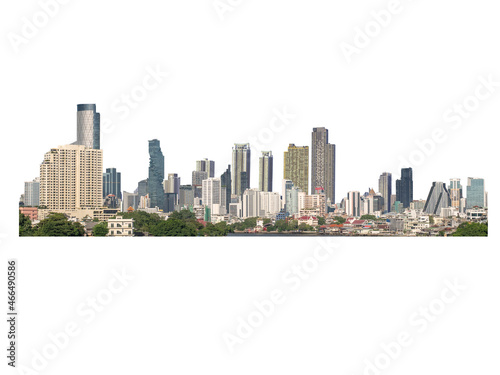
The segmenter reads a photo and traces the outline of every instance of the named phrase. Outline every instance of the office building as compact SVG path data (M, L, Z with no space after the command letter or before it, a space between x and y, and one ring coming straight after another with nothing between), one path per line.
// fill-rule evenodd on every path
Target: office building
M221 175L221 204L223 208L225 214L229 213L229 206L231 202L231 167L229 164L228 167L225 172Z
M180 177L175 173L169 173L168 176L167 180L164 181L164 192L167 193L171 193L179 195L180 183Z
M122 209L121 207L122 212L127 212L130 208L135 211L139 208L140 198L140 196L136 193L130 193L125 191L123 192L122 205Z
M197 198L201 198L202 196L202 184L203 180L205 180L209 178L208 176L208 172L204 171L193 171L192 174L192 184L194 191L194 197Z
M109 195L113 195L119 199L122 199L121 184L121 173L117 172L116 168L107 168L105 173L103 175L103 197L105 198Z
M295 187L296 187L307 194L309 190L309 146L295 146L294 144L290 144L287 151L284 152L284 179L292 181Z
M391 210L391 206L392 202L391 199L393 194L392 193L392 174L387 172L385 172L380 176L379 183L379 192L382 196L384 199L384 212L390 212ZM397 198L395 195L395 200L397 200Z
M259 160L259 190L266 192L272 192L273 188L273 156L271 151L263 151L261 156Z
M336 167L336 145L328 143L328 130L322 126L318 128L313 128L312 137L311 164L311 194L317 194L317 188L323 189L327 197L331 202L335 203Z
M194 189L192 185L181 185L179 191L179 206L182 208L187 208L194 205Z
M445 183L439 182L434 182L431 188L424 208L424 212L434 215L440 216L442 208L447 208L451 206L451 201L449 193Z
M23 203L24 201L24 206L31 207L35 207L40 205L40 178L36 177L33 181L25 182L24 196Z
M401 179L396 181L396 201L400 201L404 208L409 208L410 204L413 200L413 172L412 168L403 168L401 171Z
M293 186L293 184L289 187L287 187L285 194L286 199L285 210L286 214L289 215L295 215L299 214L300 209L299 204L299 194L302 194L301 193L305 195L305 193L301 192L299 188Z
M480 178L468 178L467 191L467 208L472 208L476 207L483 208L486 206L485 187L484 179Z
M148 181L146 178L145 180L141 180L138 184L137 193L139 196L140 197L142 197L148 194Z
M163 187L164 175L164 156L161 150L160 141L156 139L149 141L149 153L150 157L148 183L148 192L151 208L157 207L163 210L164 206L164 191Z
M174 193L164 193L164 201L162 210L167 213L170 213L175 211L177 206L178 206L178 199L179 195Z
M73 145L79 145L94 149L100 149L100 114L96 112L96 104L79 104L77 107L77 140Z
M207 177L205 178L213 178L215 175L215 162L207 159L202 159L204 160L196 161L196 171L202 171L207 172Z

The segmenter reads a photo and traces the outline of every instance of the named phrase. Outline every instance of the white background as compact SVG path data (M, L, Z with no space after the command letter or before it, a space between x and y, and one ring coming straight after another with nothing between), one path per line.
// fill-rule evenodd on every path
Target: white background
M243 1L221 20L210 1L73 1L64 5L17 53L9 41L9 32L21 35L25 17L31 20L41 8L37 1L2 4L0 23L2 30L1 88L2 92L1 185L2 204L0 223L3 281L8 256L19 259L20 363L30 365L33 350L42 350L49 341L47 333L61 331L69 321L77 321L83 332L47 366L46 373L63 374L160 372L171 373L269 374L274 373L362 374L365 358L372 360L381 352L381 343L395 340L399 332L409 329L416 341L384 372L397 374L498 373L497 355L499 350L498 258L495 229L497 204L492 186L498 186L495 146L500 89L474 111L457 131L443 120L443 113L474 93L481 76L500 80L498 7L491 1L401 1L401 12L349 63L341 51L340 42L352 43L358 27L362 29L372 18L369 12L387 9L387 1ZM414 165L415 199L425 199L432 182L471 177L485 177L489 194L493 229L489 239L343 239L340 247L252 336L231 355L222 338L223 332L235 332L238 317L245 317L253 310L252 301L266 299L275 288L287 290L280 277L294 264L300 264L319 245L315 239L129 239L17 239L17 203L25 182L35 178L44 155L50 148L73 142L76 137L76 107L77 103L96 103L102 119L111 120L114 126L101 137L106 167L116 167L123 175L123 190L134 191L139 180L147 177L148 157L147 140L160 138L168 173L180 173L182 183L188 183L196 160L206 157L216 161L216 173L220 176L230 162L233 142L248 142L268 127L275 109L286 108L298 117L264 146L275 154L275 191L281 188L283 150L291 143L309 146L312 127L325 126L330 130L330 142L337 144L337 201L350 190L377 190L379 174L386 171L398 178L402 160L418 149L415 142L428 138L436 128L444 129L448 137L419 165ZM413 332L407 318L441 294L445 280L457 278L469 288L423 335ZM77 305L106 287L113 270L125 267L136 279L88 326L76 312ZM140 85L149 68L158 67L171 74L123 119L112 109L113 102ZM252 186L257 186L257 152L252 153ZM6 291L0 299L6 308Z

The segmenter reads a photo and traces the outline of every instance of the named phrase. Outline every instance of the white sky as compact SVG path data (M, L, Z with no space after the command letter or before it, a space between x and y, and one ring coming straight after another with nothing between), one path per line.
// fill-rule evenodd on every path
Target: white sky
M372 10L380 11L388 6L382 1L331 2L318 0L311 3L284 0L244 2L221 21L209 1L168 2L142 1L140 7L131 1L99 2L90 0L63 5L56 16L15 55L7 37L2 41L7 59L2 81L7 83L8 106L4 110L4 121L18 133L17 141L22 143L23 153L17 162L15 200L23 189L23 182L35 178L44 153L52 147L73 142L76 136L76 104L95 103L103 119L111 119L116 128L109 134L103 134L101 143L105 153L105 167L116 167L122 174L123 190L134 191L138 181L148 176L148 139L159 138L165 157L166 173L180 173L182 184L189 184L196 160L206 157L216 161L216 172L219 176L230 162L232 145L236 142L250 142L273 119L273 109L285 107L298 117L266 147L274 153L274 190L281 190L283 154L288 144L310 145L312 127L325 126L330 130L330 142L337 144L337 202L351 190L367 191L371 187L378 189L378 177L384 171L392 172L394 181L399 177L400 157L408 157L418 139L428 138L435 127L445 128L450 137L419 167L415 168L415 199L425 199L432 182L474 176L486 178L487 188L491 171L477 156L488 157L490 139L486 135L491 127L498 124L500 92L483 102L459 130L453 130L441 119L446 110L474 92L480 75L496 74L500 81L497 13L488 11L489 1L475 1L473 7L467 1L402 1L401 11L380 34L348 64L338 45L343 41L353 43L356 27L364 28ZM143 81L148 66L170 72L170 76L155 89L123 121L111 104ZM17 3L9 15L0 15L3 32L20 32L24 15L31 19L38 7ZM254 151L252 158L252 186L257 187L258 153Z

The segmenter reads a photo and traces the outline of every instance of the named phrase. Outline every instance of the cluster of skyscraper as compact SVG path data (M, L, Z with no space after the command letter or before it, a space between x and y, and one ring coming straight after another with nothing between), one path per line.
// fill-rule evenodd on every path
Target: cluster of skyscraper
M358 217L364 214L371 214L378 213L382 214L392 212L401 213L406 209L416 209L432 215L442 215L443 210L447 210L451 217L455 213L464 213L466 209L487 207L487 194L484 187L484 179L478 178L468 178L467 198L464 197L460 179L451 179L448 188L444 182L434 182L425 201L414 200L413 191L413 168L402 168L401 173L401 178L396 181L396 195L392 191L393 182L391 173L385 172L379 177L379 193L375 193L372 189L363 195L356 191L350 192L340 205L348 215Z
M487 207L487 196L485 192L483 179L469 177L466 199L459 179L451 179L449 187L440 182L433 183L426 201L413 201L413 168L402 168L400 178L396 182L396 195L392 190L392 173L385 172L380 176L378 193L371 189L363 195L356 191L350 191L340 204L336 205L336 146L329 143L329 131L323 127L313 128L311 136L311 156L308 147L290 144L284 154L282 194L273 191L273 152L263 151L259 159L259 184L257 188L251 189L251 144L235 144L232 150L232 162L220 177L215 177L215 162L207 159L198 160L191 175L191 184L182 185L179 175L171 172L165 179L165 158L162 152L159 139L149 140L149 163L148 178L139 182L135 193L121 192L121 173L114 168L109 168L103 173L103 152L100 148L100 116L94 104L79 104L77 108L77 141L72 144L51 149L45 156L40 168L40 177L25 184L24 205L43 207L47 210L74 213L78 216L112 215L118 209L131 209L158 210L170 212L184 208L203 211L203 216L209 221L213 215L243 217L257 216L278 217L308 213L312 215L323 215L336 210L356 217L364 214L398 212L407 208L418 207L427 213L439 215L442 209L455 208L461 211L474 207Z
M309 193L309 146L297 146L290 144L288 149L284 154L284 171L283 198L273 190L273 152L264 150L259 159L259 184L257 189L251 189L251 144L235 144L232 151L232 163L220 177L214 177L215 162L207 159L197 161L190 185L180 185L180 178L175 174L170 174L168 180L164 181L165 167L164 158L158 140L150 140L149 145L150 162L148 179L140 182L135 193L124 193L124 206L136 209L156 208L168 212L183 208L203 207L210 215L230 215L241 217L257 214L274 215L283 211L288 214L295 214L299 212L299 195L301 202L312 201L306 198ZM328 144L328 130L324 128L314 128L312 134L312 166L311 195L324 195L317 202L322 206L318 212L326 212L326 205L333 205L335 201L335 145Z

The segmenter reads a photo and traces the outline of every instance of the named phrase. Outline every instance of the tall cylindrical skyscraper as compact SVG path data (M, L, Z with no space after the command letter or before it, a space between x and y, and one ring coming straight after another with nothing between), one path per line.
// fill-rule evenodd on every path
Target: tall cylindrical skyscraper
M100 114L96 112L96 104L77 104L77 138L76 145L82 145L88 148L95 149L100 149Z

